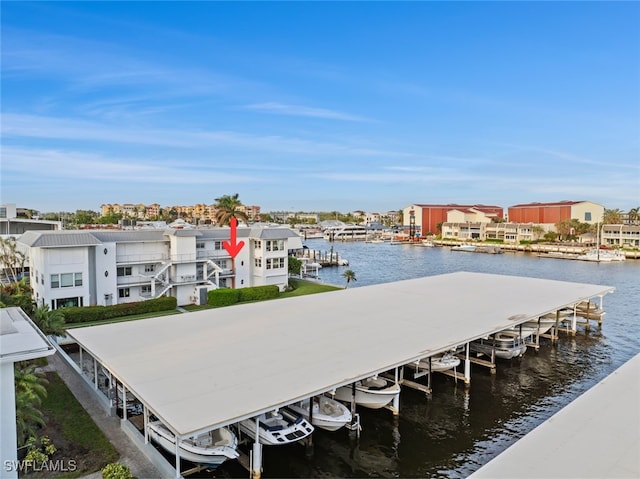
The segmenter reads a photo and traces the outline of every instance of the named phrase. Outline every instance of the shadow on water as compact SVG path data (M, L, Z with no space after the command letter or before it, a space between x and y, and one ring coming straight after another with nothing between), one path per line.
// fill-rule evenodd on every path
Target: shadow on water
M433 379L433 396L429 399L422 393L404 388L401 397L399 418L386 410L359 410L363 429L360 440L354 441L344 429L332 433L319 430L314 434L315 455L311 458L306 458L304 448L298 445L264 448L264 477L406 477L455 478L467 476L591 387L640 351L638 299L640 295L640 261L628 261L623 264L603 264L542 258L524 254L493 255L453 252L446 248L428 248L357 243L335 243L333 248L350 261L348 268L356 272L357 280L350 288L457 271L469 271L524 276L613 286L617 290L603 299L606 313L602 329L593 322L589 332L581 328L575 336L561 334L557 345L543 339L539 350L530 349L521 359L499 362L495 376L482 367L473 366L471 387L467 389L449 377L435 375ZM320 281L343 286L345 280L340 276L346 267L322 269ZM247 477L247 472L230 461L216 471L215 477ZM331 245L319 239L308 243L311 248L328 251ZM499 302L500 297L487 300Z

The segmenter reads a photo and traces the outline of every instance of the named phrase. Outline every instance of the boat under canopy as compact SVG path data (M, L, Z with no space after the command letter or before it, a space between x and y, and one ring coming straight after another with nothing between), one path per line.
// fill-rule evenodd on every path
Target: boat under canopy
M448 350L543 315L613 291L614 287L524 277L464 272L447 274L271 301L242 304L231 307L68 330L69 336L106 368L164 424L181 439L241 421L338 388ZM389 305L393 305L393 321L389 321ZM492 296L500 301L487 301Z

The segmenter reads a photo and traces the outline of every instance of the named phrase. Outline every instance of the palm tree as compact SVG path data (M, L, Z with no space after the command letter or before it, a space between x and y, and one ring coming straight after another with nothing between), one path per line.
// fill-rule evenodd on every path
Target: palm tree
M354 271L353 271L349 269L343 272L342 275L346 280L346 282L345 289L346 289L351 281L357 281L357 279Z
M34 313L33 319L35 323L45 335L49 335L66 336L64 325L65 325L65 316L61 310L50 310L48 305L42 305L37 308Z
M637 208L632 208L628 213L628 218L629 224L635 225L638 221L640 218L640 207L635 207Z
M15 238L10 237L5 239L0 238L0 263L3 269L2 271L8 278L11 283L16 283L20 280L19 276L24 271L24 267L26 260L25 254L17 249L17 243Z
M623 212L619 209L605 209L603 216L603 224L622 224L622 220Z
M40 426L44 426L44 421L42 412L39 408L43 400L47 395L46 385L49 383L41 372L36 372L34 363L28 364L24 362L15 364L15 374L14 379L16 395L16 424L18 444L20 446L24 445L29 438L36 436L36 429Z
M215 199L216 203L215 205L216 209L216 221L219 226L231 224L230 223L231 218L234 217L248 224L248 215L242 210L240 208L242 204L239 199L239 194L237 193L232 196L230 195L224 195Z

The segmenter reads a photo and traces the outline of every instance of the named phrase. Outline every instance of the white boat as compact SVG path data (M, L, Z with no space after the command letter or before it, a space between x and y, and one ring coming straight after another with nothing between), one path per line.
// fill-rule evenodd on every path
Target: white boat
M210 431L194 437L186 438L179 441L179 452L180 458L197 464L202 464L211 467L216 467L220 465L228 459L235 459L239 457L237 449L237 438L228 428L222 428ZM175 435L159 421L153 421L148 424L148 430L150 439L159 445L169 453L175 454Z
M431 359L431 372L439 372L448 370L456 368L460 363L460 359L450 352L445 352L445 353L428 358L424 358L420 360L418 364L418 368L421 369L428 370L429 366L429 359Z
M589 300L585 300L575 305L576 311L576 315L589 319L600 319L607 313L601 309L600 305L593 301Z
M382 244L386 242L382 239L378 238L375 238L367 241L368 243L377 244Z
M302 416L284 408L278 411L274 411L263 414L258 417L259 423L259 439L262 444L269 445L280 445L292 443L300 440L306 437L312 433L315 428ZM239 427L242 432L252 438L255 438L256 426L256 422L253 418L239 422Z
M297 234L299 234L302 238L306 240L311 239L319 239L323 238L323 233L321 227L302 227L297 230Z
M400 386L394 382L381 377L372 377L355 383L355 404L372 409L379 409L391 403L400 392ZM346 402L351 402L352 398L352 386L349 385L338 388L335 393L335 399Z
M522 356L526 352L527 347L524 343L523 339L518 332L512 331L500 331L486 338L482 338L471 342L469 345L471 351L479 354L483 354L490 357L495 347L495 357L503 359L510 359Z
M599 248L594 248L581 255L577 256L576 259L585 261L602 262L611 262L626 261L626 256L622 251L618 250L603 249Z
M544 315L535 320L529 320L522 324L522 337L526 338L535 334L541 335L547 333L556 323L556 313L549 313L548 315ZM560 315L560 320L569 316L573 312L561 310ZM517 326L511 329L516 331L520 331L520 328Z
M335 431L352 421L352 415L348 408L339 402L326 396L316 396L313 401L313 412L311 420L312 425L330 431ZM292 404L286 407L295 413L304 417L309 417L309 407L310 401L308 398L298 403Z
M358 225L346 225L342 226L329 228L325 230L323 236L325 240L334 241L348 241L367 240L368 236L368 231L366 227Z
M474 245L464 244L463 244L451 247L451 251L458 251L471 252L475 252L476 250L476 246Z
M538 336L546 333L555 325L556 321L555 316L553 318L549 317L541 317L536 320L531 320L508 329L507 331L519 334L521 338L526 339L537 334Z
M435 245L432 240L428 239L422 239L421 242L422 246L429 247L434 247Z

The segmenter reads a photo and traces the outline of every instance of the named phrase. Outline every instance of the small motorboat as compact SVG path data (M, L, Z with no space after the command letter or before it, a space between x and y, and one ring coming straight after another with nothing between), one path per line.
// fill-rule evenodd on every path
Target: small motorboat
M576 315L588 319L601 319L606 313L602 309L599 304L591 300L585 300L575 305L576 311Z
M446 352L441 354L421 359L418 363L418 369L429 370L429 359L431 359L431 372L439 372L448 370L456 368L460 363L460 359L451 352Z
M220 428L192 437L180 440L179 445L179 450L180 458L189 461L193 463L205 465L209 467L217 467L225 461L229 459L235 459L239 457L237 449L237 437L228 428ZM175 454L175 435L163 424L158 420L148 423L148 430L150 439L159 445L169 453Z
M326 396L318 396L313 399L313 412L311 420L312 425L330 431L334 431L344 426L352 420L352 415L348 408L339 402ZM295 413L304 417L309 417L309 410L310 398L293 404L286 407Z
M259 437L260 443L267 445L280 445L292 443L300 440L308 436L314 431L314 427L303 416L285 408L276 411L272 411L258 416L259 424ZM255 438L256 428L256 419L247 419L238 423L241 432L252 438Z
M482 338L469 343L470 350L478 354L482 354L490 357L495 350L495 357L503 359L511 359L523 356L527 348L523 339L517 331L500 331L486 338Z
M355 404L372 409L378 409L383 407L392 402L394 398L400 394L400 385L381 377L376 376L355 382ZM336 389L335 395L335 399L350 403L353 395L352 386L348 385Z

